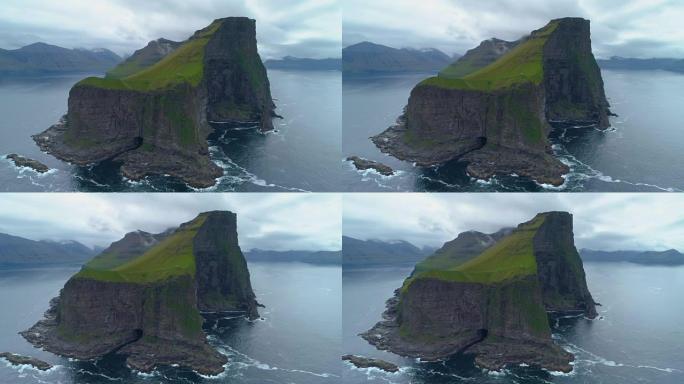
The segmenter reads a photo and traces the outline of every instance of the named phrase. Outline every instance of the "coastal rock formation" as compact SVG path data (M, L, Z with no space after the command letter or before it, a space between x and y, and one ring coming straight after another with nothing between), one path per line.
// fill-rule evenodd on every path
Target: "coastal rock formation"
M34 170L39 173L45 173L49 171L49 167L46 165L36 160L28 158L15 154L10 154L5 157L12 161L18 167L26 167Z
M556 371L570 372L573 355L553 343L547 312L579 314L592 318L597 315L593 299L587 288L582 263L573 243L572 216L564 212L539 213L535 218L512 229L505 229L493 234L466 232L446 244L432 256L417 265L413 272L389 300L382 321L361 336L379 349L388 350L399 355L431 360L443 359L458 353L474 354L476 365L497 371L507 365L524 363Z
M372 169L385 176L391 176L394 174L394 170L390 167L384 164L374 161L358 157L359 156L350 156L345 160L351 161L356 169L361 170L365 170Z
M216 20L181 44L161 39L153 42L111 71L106 78L86 78L75 85L70 91L67 114L56 124L33 138L42 150L71 163L83 165L111 159L122 163L121 170L124 176L134 180L153 174L174 176L195 187L207 187L215 184L215 179L222 175L222 170L210 160L207 141L211 122L257 122L263 131L273 130L271 118L275 115L266 71L257 52L255 20L239 17L232 17Z
M399 371L399 367L397 365L387 362L383 360L363 357L362 356L350 355L342 355L342 361L348 361L352 364L358 368L377 368L389 372L393 373Z
M0 353L0 358L6 359L10 364L15 365L28 365L33 367L39 370L46 371L52 368L53 366L46 362L32 357L24 356L7 352Z
M529 177L541 183L561 185L569 168L553 156L548 137L551 130L550 122L594 124L600 128L608 127L609 105L605 97L601 75L591 50L589 21L578 18L564 18L551 21L548 25L515 42L496 40L486 41L434 77L424 80L413 89L404 113L393 126L371 139L381 150L403 160L414 162L420 166L430 166L457 159L468 163L467 172L473 177L485 179L497 174L514 174Z
M192 221L158 235L141 232L129 233L87 264L65 284L58 297L53 299L44 318L22 334L32 344L54 353L79 359L95 359L112 352L127 355L127 366L145 372L153 370L155 366L177 364L193 369L203 374L216 374L222 372L226 359L208 344L202 328L203 319L199 312L243 312L250 319L258 318L257 303L251 287L249 272L237 242L236 215L230 212L215 211L201 214Z

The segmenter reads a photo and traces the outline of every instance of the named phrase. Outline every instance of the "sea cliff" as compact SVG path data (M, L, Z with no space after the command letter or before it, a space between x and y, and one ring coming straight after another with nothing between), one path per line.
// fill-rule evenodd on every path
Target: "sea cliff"
M227 359L208 344L202 327L203 319L200 312L240 312L250 319L258 318L257 306L245 260L237 243L236 218L235 213L215 211L205 213L175 229L156 235L143 232L135 232L128 234L92 260L67 282L57 298L53 299L44 319L21 334L31 343L53 353L79 359L95 359L110 353L127 355L127 366L140 371L149 372L159 365L177 364L205 374L216 374L222 372Z
M554 157L548 137L552 129L550 122L593 124L602 129L608 127L609 105L605 97L600 71L591 50L589 21L578 18L564 18L551 21L548 25L515 42L506 42L494 39L484 42L435 76L424 80L413 89L403 115L398 119L397 124L371 139L381 150L403 160L414 162L420 166L432 166L456 159L467 162L467 173L476 178L487 179L497 174L514 174L528 177L542 183L561 185L569 168Z
M110 159L122 163L121 171L126 178L137 180L149 175L172 175L195 187L207 187L215 184L215 179L222 175L222 170L210 160L206 137L212 132L210 122L244 122L257 123L263 132L273 129L271 118L275 116L267 75L257 51L255 21L241 16L215 20L210 26L198 31L185 42L177 43L162 39L152 42L115 68L104 78L85 78L70 90L67 114L56 124L33 138L41 149L67 162L84 165Z
M546 212L513 229L505 229L493 234L466 232L417 265L412 273L389 300L381 321L361 336L378 348L401 355L429 360L444 359L458 353L474 354L476 364L484 368L498 370L510 364L526 364L539 366L551 370L569 372L573 356L552 341L548 313L564 313L583 314L590 319L596 316L595 303L588 290L581 261L573 243L572 216L564 212Z

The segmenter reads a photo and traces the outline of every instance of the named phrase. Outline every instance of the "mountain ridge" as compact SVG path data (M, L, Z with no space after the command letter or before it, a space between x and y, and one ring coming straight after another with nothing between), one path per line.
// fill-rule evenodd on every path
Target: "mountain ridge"
M366 41L345 47L342 51L342 61L344 73L349 74L380 73L423 72L427 72L438 71L450 63L453 58L434 48L424 49L401 48L399 49Z
M36 42L17 49L0 49L0 76L32 76L66 74L104 72L121 62L122 58L108 49L100 48L90 50L79 48L69 49L41 42Z

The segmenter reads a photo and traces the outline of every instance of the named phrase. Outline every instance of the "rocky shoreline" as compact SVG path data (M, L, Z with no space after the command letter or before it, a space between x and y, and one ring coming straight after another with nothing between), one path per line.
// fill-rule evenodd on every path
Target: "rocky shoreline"
M368 358L360 356L347 354L342 356L342 361L348 361L352 364L358 368L377 368L387 372L394 373L399 371L399 367L396 365L380 359Z
M7 159L12 161L17 167L24 167L29 168L39 173L45 173L49 171L49 167L46 165L36 160L24 157L17 154L10 154L6 156Z
M12 353L6 352L0 353L0 358L4 358L6 360L11 364L17 366L23 365L27 365L42 371L46 371L54 367L51 364L33 357L24 356Z
M359 156L350 156L345 160L351 162L357 170L367 170L371 169L375 171L384 176L391 176L395 174L394 170L390 167L386 165L379 162L358 157Z

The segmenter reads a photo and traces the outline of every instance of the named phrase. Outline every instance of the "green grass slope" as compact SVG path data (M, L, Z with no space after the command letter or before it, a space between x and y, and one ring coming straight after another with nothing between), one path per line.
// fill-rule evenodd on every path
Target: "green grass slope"
M428 85L451 89L456 89L490 91L511 87L523 83L540 84L543 78L543 71L542 58L543 48L548 38L555 30L558 25L558 21L552 21L543 28L532 33L528 39L522 42L494 62L485 67L469 73L466 67L462 72L468 75L458 78L439 76L431 77L421 82L420 85Z
M424 278L435 278L450 281L491 284L526 276L536 274L537 266L533 250L533 238L545 219L545 215L538 215L531 221L522 225L475 257L465 262L457 261L450 266L444 263L445 258L429 258L416 266L416 273L405 281L403 289L407 289L415 279Z
M123 78L108 77L104 78L90 77L80 81L77 85L119 90L150 91L171 88L179 84L186 83L196 87L202 79L204 71L204 48L211 38L221 25L221 21L216 21L199 32L157 63L149 67L143 67L138 71L134 68L124 68L124 72L134 72Z
M195 276L195 260L193 252L193 240L206 218L205 214L200 216L154 246L138 257L123 264L118 264L115 259L115 255L104 255L95 262L86 264L83 268L75 277L86 278L102 281L118 282L141 283L160 281L172 277L183 275Z

